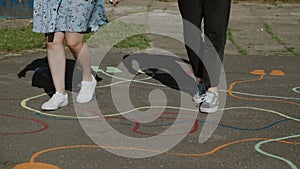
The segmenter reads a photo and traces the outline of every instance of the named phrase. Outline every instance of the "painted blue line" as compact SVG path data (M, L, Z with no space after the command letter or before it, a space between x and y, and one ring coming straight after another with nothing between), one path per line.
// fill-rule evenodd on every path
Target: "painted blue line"
M251 128L253 129L249 128L240 128L232 126L221 124L218 125L220 126L236 130L245 131L258 131L263 130L274 127L275 125L288 121L290 121L290 119L282 119L284 120L280 120L269 125L259 128Z
M222 124L218 124L210 122L207 122L208 124L217 125L221 127L223 127L235 130L244 131L259 131L271 128L281 123L286 122L291 120L289 119L284 119L277 121L273 123L260 128L242 128L228 125ZM79 120L75 118L74 119L57 117L50 117L45 115L39 114L41 113L36 113L36 115L46 119L53 120ZM155 127L170 126L174 124L174 122L170 122L172 123L156 124L140 124L141 127ZM126 123L122 122L111 122L111 123L123 125L131 126L135 125L135 122ZM191 120L184 120L176 123L182 123L190 121ZM100 120L98 119L83 119L86 120ZM203 123L206 121L198 121L198 123Z
M55 117L51 117L41 114L37 112L36 115L37 116L45 119L52 120L68 121L78 121L78 119L74 118L75 119L67 118ZM124 125L128 126L132 126L136 125L134 123L130 123L116 122L111 122L111 123ZM99 121L99 119L80 119L82 120L97 121Z

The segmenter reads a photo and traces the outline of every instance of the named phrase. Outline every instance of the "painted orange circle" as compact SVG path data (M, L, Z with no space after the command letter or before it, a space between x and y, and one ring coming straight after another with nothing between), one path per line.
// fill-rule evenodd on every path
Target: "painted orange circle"
M13 169L60 169L60 168L51 164L38 162L33 162L35 163L24 163L16 165Z

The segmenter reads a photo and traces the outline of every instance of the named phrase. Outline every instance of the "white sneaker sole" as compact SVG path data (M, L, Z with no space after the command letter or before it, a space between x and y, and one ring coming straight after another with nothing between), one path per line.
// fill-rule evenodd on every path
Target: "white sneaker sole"
M68 102L64 103L63 104L58 106L58 108L41 108L41 110L46 111L51 111L56 110L65 106L68 105Z
M89 99L82 99L76 98L76 102L79 103L83 103L81 104L86 103L87 103L93 100L94 94L93 92L93 96Z
M214 113L218 111L218 106L217 106L213 108L201 108L200 106L200 111L203 113Z

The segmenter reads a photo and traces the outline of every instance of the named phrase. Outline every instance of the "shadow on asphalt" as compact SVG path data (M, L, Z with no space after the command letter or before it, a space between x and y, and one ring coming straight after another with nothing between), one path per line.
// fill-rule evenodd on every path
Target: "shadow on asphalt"
M130 55L125 55L123 58L123 62L125 66L131 74L138 74L140 69L147 75L157 80L161 83L170 88L184 92L189 94L193 96L197 90L196 84L194 79L187 73L191 70L184 70L183 64L190 64L188 60L171 56L165 55L161 55L142 53Z
M25 77L28 71L33 71L34 73L32 77L32 86L40 88L43 88L45 92L46 93L51 97L55 92L55 90L53 82L51 77L51 73L49 67L47 57L43 57L45 58L40 58L33 61L29 64L16 75L20 78ZM76 65L76 60L68 59L67 58L66 62L65 87L67 91L79 91L79 87L73 88L72 90L72 81L74 86L78 86L82 80L81 72L80 68ZM93 70L92 73L95 77L98 82L102 80ZM74 74L79 75L75 77L74 78Z

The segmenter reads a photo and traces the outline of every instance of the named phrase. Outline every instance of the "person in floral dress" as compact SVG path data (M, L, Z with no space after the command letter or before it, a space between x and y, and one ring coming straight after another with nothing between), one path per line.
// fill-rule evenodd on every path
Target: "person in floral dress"
M75 59L79 62L82 73L82 77L81 88L77 97L76 101L80 103L86 103L92 100L95 91L96 81L91 73L90 64L91 66L89 50L84 41L84 33L93 32L97 31L101 25L107 24L107 18L105 12L104 0L34 0L33 21L33 32L44 33L47 46L47 57L54 85L56 92L48 101L42 104L41 109L44 110L55 110L68 104L68 96L65 89L66 52L64 46L65 41ZM119 0L112 0L110 4L115 5L121 1Z

